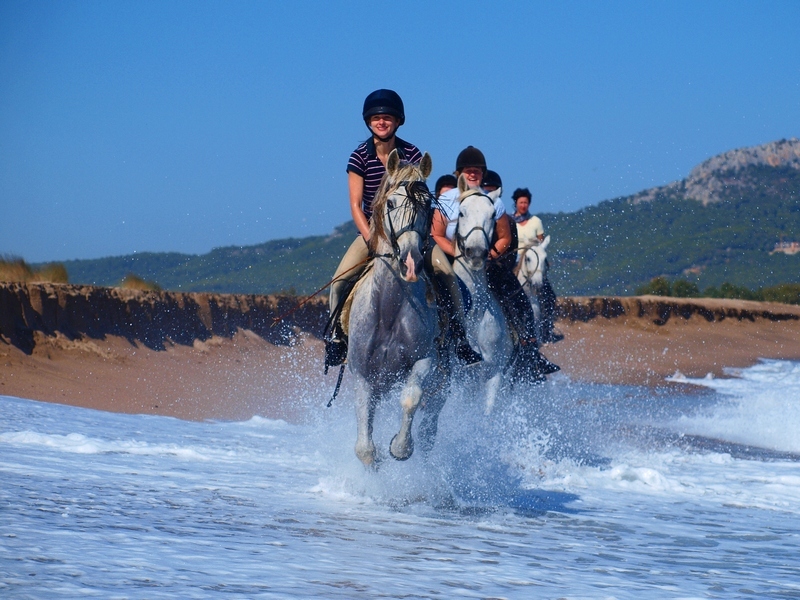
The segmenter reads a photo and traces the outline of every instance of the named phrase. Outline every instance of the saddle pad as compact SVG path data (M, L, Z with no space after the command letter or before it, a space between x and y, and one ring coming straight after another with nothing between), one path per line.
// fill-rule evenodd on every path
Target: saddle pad
M343 302L341 312L340 311L339 323L343 332L347 336L349 336L349 319L353 300L356 291L363 283L366 278L362 276L357 281Z
M344 334L349 337L349 321L353 299L357 290L365 281L367 272L365 272L355 284L343 303L339 319L339 323ZM426 285L426 299L428 304L432 306L436 304L436 299L432 281L424 272L422 278Z

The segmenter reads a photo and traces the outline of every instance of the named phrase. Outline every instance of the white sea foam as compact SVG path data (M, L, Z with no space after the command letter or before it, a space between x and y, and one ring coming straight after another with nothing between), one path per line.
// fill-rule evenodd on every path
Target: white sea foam
M32 431L11 432L0 433L0 442L15 445L43 446L65 452L80 454L102 454L115 453L148 456L172 456L192 460L208 460L208 457L192 448L182 447L172 444L163 445L134 440L104 440L90 437L77 433L72 433L64 435L39 433Z
M800 551L800 463L787 454L735 452L731 435L740 431L728 413L761 386L760 411L781 410L783 420L790 420L782 404L767 401L792 392L795 364L763 364L732 379L710 381L727 387L722 394L661 395L646 389L553 382L501 400L491 420L483 417L480 399L455 392L443 411L436 446L427 458L418 452L404 463L386 458L385 449L398 424L399 409L390 403L380 407L375 437L385 459L377 473L364 469L353 453L355 423L348 397L302 426L256 417L244 422L185 422L155 416L119 415L0 397L0 540L0 596L41 598L82 596L144 598L204 597L314 598L433 597L573 597L577 598L788 597L796 594L800 571L794 559ZM698 423L693 435L706 441L716 418L723 434L706 445L689 436L686 423ZM760 427L761 448L783 446Z
M702 379L685 379L690 383L713 389L729 397L729 401L720 403L700 414L682 416L676 426L685 433L698 435L780 451L800 453L800 363L780 360L762 360L759 364L749 369L727 370L728 378Z

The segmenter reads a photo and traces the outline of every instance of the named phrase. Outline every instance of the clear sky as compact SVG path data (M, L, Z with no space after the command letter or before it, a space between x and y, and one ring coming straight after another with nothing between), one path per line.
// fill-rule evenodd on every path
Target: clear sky
M148 251L203 253L219 246L256 244L274 238L328 233L349 218L345 168L349 154L368 134L360 115L364 97L375 88L394 88L405 100L407 120L399 135L432 154L435 177L453 170L456 154L469 143L483 149L490 167L503 176L506 202L515 186L532 189L534 212L568 211L679 179L706 158L727 150L800 135L800 1L509 2L412 0L327 2L3 0L0 4L0 254L21 256L30 262L109 256Z

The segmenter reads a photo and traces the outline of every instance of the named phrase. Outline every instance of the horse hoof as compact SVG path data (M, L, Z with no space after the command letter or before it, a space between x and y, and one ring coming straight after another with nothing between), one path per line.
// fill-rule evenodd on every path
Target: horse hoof
M394 443L398 435L395 435L392 439L389 446L389 452L392 457L396 460L400 461L404 461L409 459L413 453L414 448L413 444L413 440L409 440L408 449L408 453L404 456L399 456L394 453L393 448Z

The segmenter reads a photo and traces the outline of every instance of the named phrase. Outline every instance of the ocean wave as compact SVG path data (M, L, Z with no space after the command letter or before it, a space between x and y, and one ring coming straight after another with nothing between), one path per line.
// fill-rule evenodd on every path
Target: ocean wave
M682 416L675 425L682 433L696 435L785 452L800 453L800 437L796 434L800 427L800 362L780 360L761 360L759 364L745 369L726 369L727 378L682 378L681 381L713 389L729 398L699 414Z
M27 430L16 432L8 432L0 434L0 443L15 445L37 446L55 449L60 451L78 454L120 454L141 455L172 456L190 460L209 460L209 457L194 449L173 444L151 444L134 440L104 440L93 438L77 433L72 433L64 435L54 434L44 434Z

